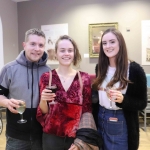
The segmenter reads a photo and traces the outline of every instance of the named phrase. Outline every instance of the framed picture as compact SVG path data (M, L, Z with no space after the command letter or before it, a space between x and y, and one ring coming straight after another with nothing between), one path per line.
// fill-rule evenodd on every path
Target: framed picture
M45 51L48 55L48 57L47 64L50 65L58 65L58 61L56 57L55 56L55 44L58 38L62 35L68 35L68 24L66 23L64 24L59 24L43 25L42 24L41 29L45 34L46 38L46 42Z
M141 24L142 22L141 28L142 26L142 42L141 40L142 46L142 65L150 65L150 20L142 20Z
M93 24L89 24L89 54L91 58L93 57L97 57L99 56L100 46L101 37L104 31L108 29L109 28L114 28L118 29L118 23L116 22L112 22L114 23L103 23Z

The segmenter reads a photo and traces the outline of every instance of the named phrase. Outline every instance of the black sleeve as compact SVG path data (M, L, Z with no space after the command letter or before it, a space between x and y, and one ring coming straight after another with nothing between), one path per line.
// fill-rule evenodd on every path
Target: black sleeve
M97 128L98 126L98 118L99 104L99 98L98 91L93 89L92 90L92 112ZM96 64L95 69L96 78L98 75L98 64Z
M0 85L0 95L3 95L7 97L9 93L9 90Z
M124 110L128 110L135 111L142 110L146 107L147 103L147 84L146 75L142 67L138 64L134 62L133 62L130 67L129 72L129 80L133 83L129 83L128 86L126 93L124 94L124 98L122 103L116 103L117 106L123 108Z
M93 90L92 88L92 112L97 128L98 126L98 118L99 104L99 98L98 91L97 90Z

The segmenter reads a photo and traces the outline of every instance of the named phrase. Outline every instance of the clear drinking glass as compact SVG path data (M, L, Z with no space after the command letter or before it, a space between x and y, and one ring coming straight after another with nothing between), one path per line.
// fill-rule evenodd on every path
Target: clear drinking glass
M26 104L25 101L21 100L23 101L19 103L19 107L17 108L16 109L20 115L20 120L17 121L17 123L21 123L19 124L25 123L28 121L24 119L23 118L23 114L26 108Z
M46 89L53 91L49 93L56 93L57 87L56 85L52 85L50 86L46 86ZM55 104L58 103L54 100L48 103L51 105L51 104Z
M114 87L107 87L106 89L106 93L108 98L110 102L110 107L108 108L113 109L112 102L113 99L111 99L110 94L110 90L116 90L116 87L112 86Z

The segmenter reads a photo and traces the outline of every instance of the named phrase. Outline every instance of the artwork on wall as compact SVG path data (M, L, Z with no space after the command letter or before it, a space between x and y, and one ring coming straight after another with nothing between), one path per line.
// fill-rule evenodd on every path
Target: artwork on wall
M68 35L68 25L67 23L65 24L57 24L47 25L43 25L41 26L41 30L45 33L46 37L46 43L45 50L48 55L48 59L47 64L58 64L58 62L55 56L55 44L58 38L62 35Z
M101 37L104 31L109 28L114 28L118 29L118 23L116 22L112 22L114 23L103 23L93 24L89 24L89 54L91 58L93 57L97 57L99 56L100 46Z
M143 20L142 23L141 28L142 26L142 65L150 65L150 20Z

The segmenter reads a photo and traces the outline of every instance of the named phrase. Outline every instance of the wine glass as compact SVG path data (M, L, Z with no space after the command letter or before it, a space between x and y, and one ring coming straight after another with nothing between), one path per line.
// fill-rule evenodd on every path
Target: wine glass
M22 123L26 123L28 121L23 119L23 114L26 108L26 104L25 101L21 100L23 101L19 103L19 107L16 108L16 109L20 115L20 120L17 121L17 123L22 124Z
M112 90L116 90L116 87L114 86L112 87L106 87L106 93L108 98L110 102L110 107L108 108L113 109L112 102L113 99L110 97L110 91ZM114 99L115 99L115 98L114 97Z
M53 91L48 93L56 93L57 87L55 84L54 85L48 86L46 86L46 89ZM54 100L48 103L51 105L51 104L55 104L58 103Z

